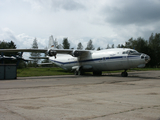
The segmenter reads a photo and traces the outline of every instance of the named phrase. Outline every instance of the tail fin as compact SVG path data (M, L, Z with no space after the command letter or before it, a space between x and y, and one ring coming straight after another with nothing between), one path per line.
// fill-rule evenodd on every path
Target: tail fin
M49 49L56 49L56 40L53 39L53 35L52 34L49 38L48 50Z

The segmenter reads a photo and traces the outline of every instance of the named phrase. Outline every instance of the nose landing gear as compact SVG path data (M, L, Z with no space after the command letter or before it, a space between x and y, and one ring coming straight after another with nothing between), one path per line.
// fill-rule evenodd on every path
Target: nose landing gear
M128 70L126 70L120 74L122 75L120 76L124 77L128 77L128 73L126 71Z

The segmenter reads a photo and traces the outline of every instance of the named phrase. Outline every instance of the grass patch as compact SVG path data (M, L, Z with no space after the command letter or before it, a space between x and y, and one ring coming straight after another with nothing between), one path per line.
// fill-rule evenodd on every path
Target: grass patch
M69 72L57 67L53 67L51 68L29 68L17 69L17 77L23 77L38 76L46 76L61 75L70 75L74 73L70 72Z

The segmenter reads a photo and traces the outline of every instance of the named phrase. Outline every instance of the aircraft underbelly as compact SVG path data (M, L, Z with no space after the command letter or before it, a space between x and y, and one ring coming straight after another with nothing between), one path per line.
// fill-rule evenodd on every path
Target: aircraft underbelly
M99 71L104 71L115 70L120 69L118 70L124 69L128 69L129 65L128 63L128 59L124 58L118 58L116 59L103 59L99 61L96 61L93 65L93 69Z
M135 59L133 60L129 60L129 64L130 68L134 68L140 66L138 65L144 64L144 61L143 60Z
M128 67L128 62L127 61L119 60L120 61L115 61L109 62L107 63L107 67L108 69L106 70L118 70L119 68L119 70L123 69L127 69Z

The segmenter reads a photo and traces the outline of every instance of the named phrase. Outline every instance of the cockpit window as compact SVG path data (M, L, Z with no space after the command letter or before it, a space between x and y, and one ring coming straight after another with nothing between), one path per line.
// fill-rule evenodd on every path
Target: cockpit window
M139 53L135 50L127 50L129 51L125 51L121 54L130 54Z
M128 54L129 52L130 51L125 51L121 54Z
M132 50L128 52L130 53L128 54L131 54L138 53L138 52L134 50L135 51Z

